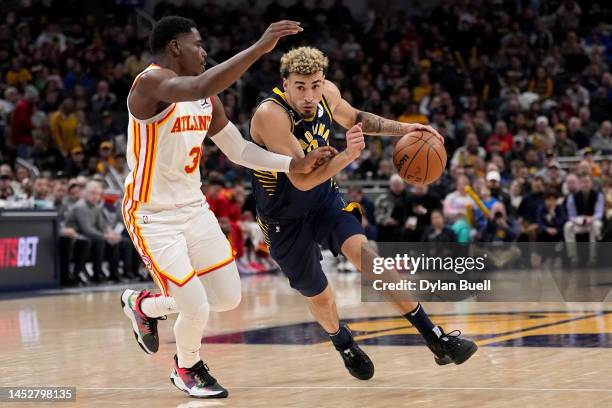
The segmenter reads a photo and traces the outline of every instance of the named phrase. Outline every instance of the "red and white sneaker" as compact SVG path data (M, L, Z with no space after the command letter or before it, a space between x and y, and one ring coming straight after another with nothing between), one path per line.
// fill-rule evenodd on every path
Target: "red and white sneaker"
M217 382L215 378L210 375L208 366L200 361L190 368L182 368L178 366L178 360L176 354L174 357L174 368L170 377L171 382L180 390L193 397L200 398L228 398L228 391Z
M140 347L148 354L153 354L157 352L159 347L159 339L157 327L157 320L166 320L165 316L158 318L152 318L145 315L142 311L140 305L143 299L154 296L147 291L136 291L128 289L122 293L121 300L121 304L123 312L131 322L135 337Z

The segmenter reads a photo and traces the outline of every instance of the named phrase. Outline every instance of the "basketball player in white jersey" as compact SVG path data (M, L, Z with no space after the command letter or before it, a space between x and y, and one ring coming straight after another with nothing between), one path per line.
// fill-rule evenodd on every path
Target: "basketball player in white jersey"
M129 121L127 159L130 171L125 183L123 215L128 232L143 261L162 293L154 296L145 291L126 290L121 297L123 311L130 320L139 345L146 353L155 353L158 349L157 320L170 313L179 313L174 328L177 349L171 379L176 387L194 397L207 398L227 398L228 392L210 374L207 366L200 358L201 339L210 311L225 311L235 308L241 300L240 281L231 245L222 232L202 193L199 168L203 141L207 134L232 161L251 168L279 172L308 173L336 152L332 149L320 149L299 160L269 152L243 139L236 127L227 119L217 94L231 85L261 56L274 48L279 38L303 31L297 22L283 21L272 24L254 45L225 62L205 72L206 53L202 47L202 40L194 22L185 18L173 16L161 19L154 27L150 39L150 47L157 61L137 76L128 96Z

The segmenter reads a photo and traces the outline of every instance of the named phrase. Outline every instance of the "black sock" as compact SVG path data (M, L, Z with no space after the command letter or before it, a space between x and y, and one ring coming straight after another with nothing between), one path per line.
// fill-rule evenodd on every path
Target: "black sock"
M340 325L339 330L335 333L332 334L328 333L331 340L334 345L337 349L342 350L347 349L351 345L352 341L352 335L346 326Z
M441 331L432 323L427 314L419 303L416 308L412 311L405 314L404 316L420 333L425 339L429 343L436 341L441 333Z

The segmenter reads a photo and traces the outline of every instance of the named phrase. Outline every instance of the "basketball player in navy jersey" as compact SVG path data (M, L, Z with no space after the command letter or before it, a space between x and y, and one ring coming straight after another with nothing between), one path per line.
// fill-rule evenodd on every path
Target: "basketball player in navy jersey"
M320 245L336 254L342 253L357 269L361 270L361 248L373 255L376 251L368 244L360 220L351 213L357 206L346 205L332 178L359 156L365 145L363 134L374 135L401 136L416 130L425 130L433 133L443 141L442 137L431 127L418 124L408 124L386 119L354 108L342 98L339 89L324 77L329 61L320 50L309 47L301 47L287 52L281 59L282 89L276 88L257 108L252 119L250 131L253 141L270 151L298 158L319 147L328 145L333 120L348 129L346 136L347 148L328 162L308 174L292 174L253 170L253 187L257 205L258 218L273 257L289 280L290 285L306 297L310 311L330 337L350 374L365 381L374 375L374 366L368 357L355 342L347 327L340 324L332 291L320 264ZM475 343L459 336L446 334L441 327L433 324L420 304L393 299L394 304L411 324L416 327L433 353L436 364L463 363L478 349Z

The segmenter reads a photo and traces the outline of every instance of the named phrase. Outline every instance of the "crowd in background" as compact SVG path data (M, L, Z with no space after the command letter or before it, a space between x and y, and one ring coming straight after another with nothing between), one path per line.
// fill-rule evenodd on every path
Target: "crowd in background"
M348 189L348 199L362 203L367 237L380 241L550 241L603 240L612 235L612 167L607 160L596 160L599 155L612 154L612 73L611 8L605 1L441 1L431 10L406 10L383 1L370 1L364 12L354 14L341 0L298 2L287 8L276 3L264 6L253 0L237 6L208 3L206 7L158 3L153 18L175 13L193 18L200 26L209 58L220 63L254 42L270 22L287 17L301 21L305 32L281 43L280 48L259 61L238 84L222 95L227 116L248 136L249 118L258 101L279 83L278 64L280 53L293 46L305 44L321 48L331 59L326 77L338 85L344 98L359 109L401 121L432 124L444 137L449 160L446 174L430 187L409 187L394 174L391 156L396 137L370 137L362 156L337 177L341 187L346 180L380 180L389 183L389 192L369 199L358 187ZM146 35L129 6L106 0L91 5L71 0L28 0L0 3L0 208L56 209L60 212L64 282L138 277L139 261L122 226L119 188L128 171L125 160L126 98L133 78L152 61L146 46ZM242 256L242 271L261 271L273 267L265 257L265 246L254 218L254 202L244 191L249 189L249 172L229 162L212 144L206 146L201 164L205 193L222 226ZM333 143L342 149L343 129L336 128Z

